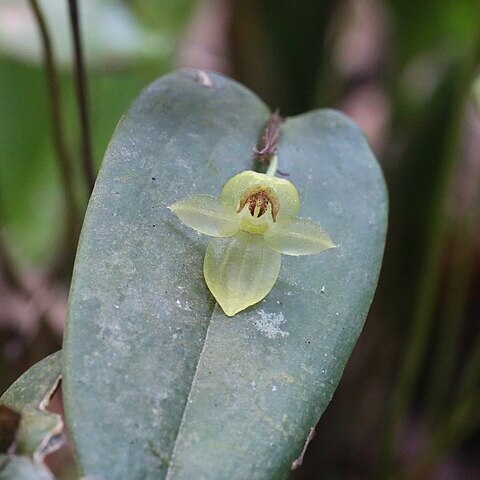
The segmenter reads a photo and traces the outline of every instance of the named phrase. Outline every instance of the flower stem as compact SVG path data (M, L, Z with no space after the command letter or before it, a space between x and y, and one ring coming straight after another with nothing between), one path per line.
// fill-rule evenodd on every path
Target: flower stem
M276 174L278 166L278 159L277 155L273 155L271 158L268 168L266 172L266 175L273 176Z

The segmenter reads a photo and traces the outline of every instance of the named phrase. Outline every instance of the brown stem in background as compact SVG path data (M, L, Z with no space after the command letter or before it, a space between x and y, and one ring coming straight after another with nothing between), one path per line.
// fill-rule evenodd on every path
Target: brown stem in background
M257 160L263 163L268 163L270 157L276 153L278 143L280 136L280 125L284 121L277 110L270 116L265 125L259 145L253 149Z
M55 151L61 178L65 199L67 206L69 230L72 231L76 230L76 225L78 216L74 194L72 170L72 162L67 149L65 140L65 136L61 114L61 99L59 78L54 61L52 44L45 19L37 1L38 0L29 0L30 5L34 14L39 30L42 44L48 92L52 121L52 131Z
M89 194L93 190L95 179L92 150L87 97L88 97L83 55L81 41L81 35L79 23L78 5L76 0L68 0L71 27L74 50L75 72L75 80L82 141L82 149L83 167Z
M259 162L269 166L273 156L277 153L277 148L281 133L280 127L284 120L280 115L277 109L268 119L263 130L262 136L257 147L254 148L255 159ZM276 170L277 173L283 176L289 176L289 173L284 173L277 169Z

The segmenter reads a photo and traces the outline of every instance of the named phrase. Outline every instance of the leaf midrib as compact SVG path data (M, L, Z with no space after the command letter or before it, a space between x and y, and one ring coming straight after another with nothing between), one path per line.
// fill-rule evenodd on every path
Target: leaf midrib
M180 420L173 447L169 456L169 461L167 471L165 476L165 480L170 480L173 478L170 476L174 471L175 454L181 431L184 424L187 410L190 402L193 389L199 370L207 343L212 323L212 320L217 309L220 308L217 302L215 302L208 324L203 341L203 344L196 365L194 374L191 381L187 397L183 409L182 416Z

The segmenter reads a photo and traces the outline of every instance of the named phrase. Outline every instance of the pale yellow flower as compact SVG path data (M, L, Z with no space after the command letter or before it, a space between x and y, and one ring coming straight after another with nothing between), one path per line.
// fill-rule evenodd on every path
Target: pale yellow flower
M271 290L279 274L282 254L298 256L319 253L335 246L329 237L317 223L306 219L295 217L299 209L299 198L297 190L291 181L252 171L244 171L230 179L223 187L220 198L209 195L193 195L178 201L169 207L179 218L185 224L204 234L215 237L208 246L204 261L204 274L207 285L217 301L227 315L231 316L263 299Z

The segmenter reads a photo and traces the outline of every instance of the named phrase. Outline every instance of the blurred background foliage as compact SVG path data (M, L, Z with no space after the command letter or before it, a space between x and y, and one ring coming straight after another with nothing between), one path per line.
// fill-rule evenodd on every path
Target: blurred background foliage
M243 82L285 117L318 107L337 107L353 117L363 128L384 169L390 191L391 213L386 255L378 293L370 316L334 400L318 426L303 467L292 475L295 479L479 479L480 475L480 321L480 78L480 2L476 0L323 0L175 0L81 0L79 4L88 79L89 108L95 164L97 168L116 123L136 95L154 78L181 66L218 70ZM63 126L66 144L73 161L72 181L76 215L68 208L52 139L52 125L38 29L27 0L0 0L0 392L37 360L60 348L75 241L89 196L81 166L81 140L72 70L72 46L65 0L39 0L52 40L60 81ZM64 447L49 460L59 478L72 478L69 450ZM52 408L62 409L59 397Z

